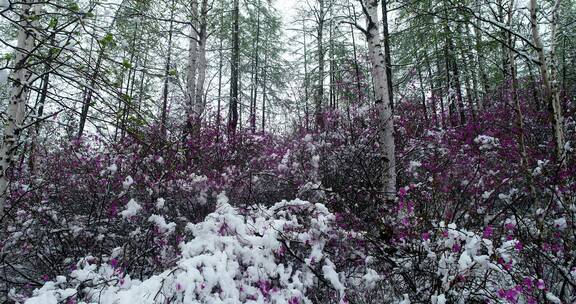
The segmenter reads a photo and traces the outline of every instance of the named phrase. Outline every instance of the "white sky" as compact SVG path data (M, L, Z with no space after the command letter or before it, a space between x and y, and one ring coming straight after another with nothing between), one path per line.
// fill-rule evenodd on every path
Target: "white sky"
M290 22L295 12L295 9L297 5L297 0L272 0L273 5L278 11L282 17L284 26Z

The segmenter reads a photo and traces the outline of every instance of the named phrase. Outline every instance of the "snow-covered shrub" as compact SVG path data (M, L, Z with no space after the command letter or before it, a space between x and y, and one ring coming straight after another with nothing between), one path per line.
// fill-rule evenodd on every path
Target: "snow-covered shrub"
M215 212L208 215L204 221L186 226L193 236L189 241L180 243L181 256L173 267L143 280L133 279L121 265L107 263L95 257L88 257L81 260L67 278L59 277L54 281L46 282L43 287L34 291L34 296L26 300L27 304L40 303L77 302L126 304L133 303L314 303L321 294L324 303L346 303L349 286L354 286L352 293L358 292L358 288L372 289L380 277L364 263L370 257L363 257L352 267L343 260L343 256L349 257L350 246L359 236L337 227L335 216L325 206L299 200L279 202L271 207L258 206L245 215L230 205L226 197L221 195Z
M325 113L326 129L316 132L303 128L280 136L243 130L228 138L219 128L206 127L185 142L171 133L163 140L152 131L142 131L142 136L113 145L90 139L45 150L34 170L22 170L13 176L12 195L8 202L6 239L0 240L2 258L12 267L1 267L0 289L12 289L11 298L23 300L38 288L37 294L62 300L75 291L74 299L95 301L95 293L105 292L113 299L123 294L137 297L148 286L165 299L184 301L176 277L195 273L181 264L197 256L218 256L229 265L239 265L233 280L238 296L265 300L278 292L290 303L289 295L302 294L299 300L317 303L347 301L353 303L468 303L472 302L517 303L573 302L576 284L575 250L576 166L570 153L565 167L557 167L550 139L547 114L522 100L528 160L523 167L517 142L519 131L507 104L494 103L463 124L440 115L424 118L420 101L404 100L396 106L398 201L382 204L376 114L368 106L359 104ZM567 107L567 140L574 143L574 107ZM213 213L218 193L227 192L232 204ZM266 263L292 269L291 276L270 270ZM220 229L225 218L246 224L226 223L236 230ZM301 284L290 286L295 271L300 271ZM78 279L82 270L93 278L84 284ZM190 244L206 244L204 251L190 251ZM260 257L246 262L248 248ZM297 226L278 228L281 222L287 225L297 220ZM216 287L204 296L224 293ZM200 296L190 283L185 289ZM255 275L265 281L254 284ZM285 206L272 204L286 199ZM327 222L327 230L317 225ZM209 244L202 240L219 240Z

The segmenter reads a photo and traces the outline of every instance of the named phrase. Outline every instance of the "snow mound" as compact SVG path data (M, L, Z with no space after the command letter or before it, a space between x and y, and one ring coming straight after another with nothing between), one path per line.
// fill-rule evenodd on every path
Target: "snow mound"
M333 224L335 217L323 204L314 204L300 200L284 201L269 208L259 207L244 215L229 204L224 196L219 196L217 209L198 224L188 224L186 228L193 234L193 239L180 245L181 258L174 267L142 281L132 279L114 264L96 263L94 257L87 257L79 262L76 269L69 275L69 279L58 282L48 282L41 288L34 291L34 295L24 303L77 302L110 304L155 303L275 303L292 304L313 303L306 297L307 291L317 287L320 280L332 291L334 297L344 302L347 283L343 274L337 271L337 267L324 249L330 235L338 235ZM363 268L364 273L358 273L357 277L370 277L370 281L376 281L379 276L373 269ZM164 230L173 231L173 227L159 218L151 216L150 220Z

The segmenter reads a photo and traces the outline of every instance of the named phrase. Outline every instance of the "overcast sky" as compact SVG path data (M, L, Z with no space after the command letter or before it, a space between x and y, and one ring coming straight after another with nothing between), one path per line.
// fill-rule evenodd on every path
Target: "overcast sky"
M278 9L278 11L282 17L283 19L284 25L288 24L291 20L294 14L297 3L297 0L273 0L272 3L274 7Z

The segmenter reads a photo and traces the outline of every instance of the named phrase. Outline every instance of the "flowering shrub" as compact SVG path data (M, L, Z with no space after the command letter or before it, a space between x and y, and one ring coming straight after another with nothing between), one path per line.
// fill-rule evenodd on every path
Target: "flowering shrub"
M260 206L247 215L242 215L228 203L225 196L220 194L215 212L208 215L204 221L197 224L190 224L185 228L193 234L191 241L180 243L181 255L176 266L142 281L132 278L121 265L114 262L119 256L104 262L95 257L87 257L77 262L77 269L71 272L68 278L60 277L47 283L25 302L29 304L83 301L105 303L264 303L313 303L308 295L310 289L323 288L327 300L346 302L347 286L352 283L373 288L379 276L362 262L356 267L345 267L340 270L336 265L341 262L342 254L346 255L355 236L335 225L335 217L325 206L297 200L278 203L269 208Z
M522 97L527 159L523 161L518 142L519 130L507 104L496 102L463 125L439 127L440 118L424 120L418 104L406 99L398 105L396 135L399 191L395 202L382 204L376 112L361 103L325 114L326 129L315 133L303 129L281 136L240 131L233 137L223 136L218 128L203 127L201 132L184 140L171 133L164 137L151 129L114 145L93 137L40 150L35 168L28 168L25 161L13 180L7 211L5 238L0 242L3 265L0 286L13 301L35 303L66 302L215 302L336 303L340 302L361 303L459 303L478 302L505 303L570 303L576 300L576 241L574 236L576 217L576 166L571 153L563 166L557 166L550 139L549 117ZM574 106L566 105L566 150L571 151L575 136ZM231 204L218 194L226 192Z

